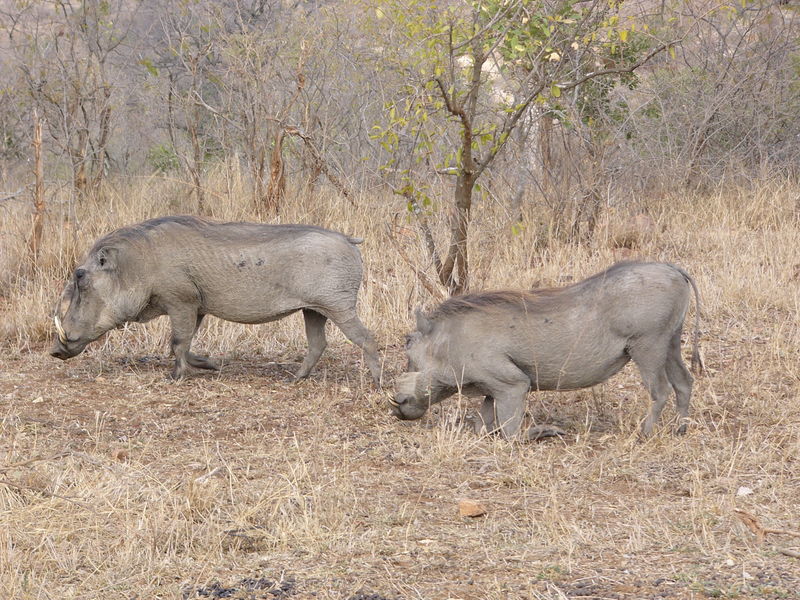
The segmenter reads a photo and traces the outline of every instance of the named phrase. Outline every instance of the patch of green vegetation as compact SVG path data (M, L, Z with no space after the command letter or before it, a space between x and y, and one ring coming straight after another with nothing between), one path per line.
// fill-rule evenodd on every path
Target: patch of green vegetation
M563 567L557 564L547 565L547 566L536 574L535 579L542 581L557 581L563 579L567 573Z

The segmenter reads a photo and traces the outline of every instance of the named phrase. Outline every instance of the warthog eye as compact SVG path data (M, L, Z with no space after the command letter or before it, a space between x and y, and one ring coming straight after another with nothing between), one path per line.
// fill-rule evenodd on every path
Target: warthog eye
M420 337L418 333L412 333L405 336L405 349L408 350L412 346L418 341Z

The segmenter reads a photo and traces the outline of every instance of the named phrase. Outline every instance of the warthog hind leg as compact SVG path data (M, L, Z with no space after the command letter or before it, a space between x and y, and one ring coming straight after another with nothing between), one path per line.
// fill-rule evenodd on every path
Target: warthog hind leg
M325 330L325 325L327 321L326 317L319 313L310 309L303 309L303 314L308 344L308 352L296 374L295 379L299 380L307 377L319 360L327 345Z
M364 353L364 357L373 379L376 385L380 385L381 377L381 368L377 350L377 345L372 334L363 324L357 316L355 316L345 321L334 321L339 328L351 342L360 347Z
M640 340L629 348L629 352L633 361L636 363L645 386L651 395L652 403L651 409L642 426L642 435L647 438L652 432L655 424L659 418L668 398L672 388L666 372L667 357L669 340L665 340L663 336L654 336L651 340Z
M675 392L676 396L676 407L679 419L679 423L676 433L681 435L686 432L693 378L682 359L681 354L681 347L680 330L673 335L670 344L666 366L666 372L668 380Z

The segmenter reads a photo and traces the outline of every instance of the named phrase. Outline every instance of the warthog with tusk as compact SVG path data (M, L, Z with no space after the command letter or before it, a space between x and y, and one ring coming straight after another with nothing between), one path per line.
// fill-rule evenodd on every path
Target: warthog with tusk
M374 381L379 382L381 374L376 342L357 316L356 303L362 276L361 255L356 245L363 240L314 226L243 223L218 223L190 216L174 216L150 220L112 232L96 242L63 291L54 318L57 337L51 355L64 360L81 353L86 345L111 329L128 322L142 322L168 314L172 327L171 348L176 360L172 378L183 377L187 365L205 369L216 369L214 362L190 352L191 341L204 316L210 314L229 321L252 324L274 321L302 309L309 348L296 376L305 378L317 363L326 346L325 323L330 318L352 342L361 347Z
M479 411L481 428L500 432L509 438L519 435L525 409L528 390L573 390L593 386L607 380L633 359L654 402L641 430L645 436L651 433L671 391L675 391L677 411L681 421L678 432L685 432L693 380L681 357L681 332L693 289L697 303L691 366L702 368L698 347L700 301L698 289L692 277L680 267L663 263L623 262L580 282L562 288L527 291L503 291L472 294L448 299L427 316L417 310L417 330L407 338L408 371L397 379L394 399L390 401L393 413L400 419L419 419L430 406L457 392L486 396Z

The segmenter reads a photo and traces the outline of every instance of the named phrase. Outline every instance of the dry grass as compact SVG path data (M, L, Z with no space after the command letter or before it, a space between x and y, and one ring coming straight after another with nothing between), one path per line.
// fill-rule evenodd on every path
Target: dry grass
M29 219L27 207L6 203L0 249L0 333L3 337L0 386L0 598L355 598L594 598L798 598L800 561L778 550L800 548L800 539L771 533L762 544L733 510L742 509L770 528L800 530L800 426L798 336L800 249L796 186L772 182L755 192L722 191L702 197L666 198L647 208L658 226L637 254L683 264L697 279L704 299L703 346L709 372L696 382L690 432L683 438L672 437L669 408L655 437L642 443L635 434L649 403L631 366L604 386L575 393L530 395L531 418L566 428L566 438L524 446L460 432L454 424L471 402L452 398L422 422L398 422L387 415L384 393L369 386L359 353L337 332L312 379L295 385L289 377L305 347L300 318L250 328L209 319L195 344L226 363L220 374L196 373L180 384L167 383L166 326L163 320L111 333L79 357L63 364L45 355L49 310L72 265L93 239L112 228L153 216L194 210L178 185L158 179L122 184L99 205L79 206L70 226L62 225L70 203L52 197L44 251L34 270L23 261ZM402 368L401 339L410 324L409 310L428 297L388 243L385 226L403 203L364 192L357 208L327 194L294 198L282 221L317 223L364 237L365 283L361 298L361 317L380 339L389 379ZM529 226L512 236L505 212L492 206L475 217L471 249L476 287L530 287L585 277L615 261L604 230L593 245L575 247L548 238L547 216L531 210ZM216 176L212 216L222 219L251 219L240 177ZM475 520L458 517L457 501L463 497L481 501L489 513ZM422 263L422 253L408 235L409 252Z

